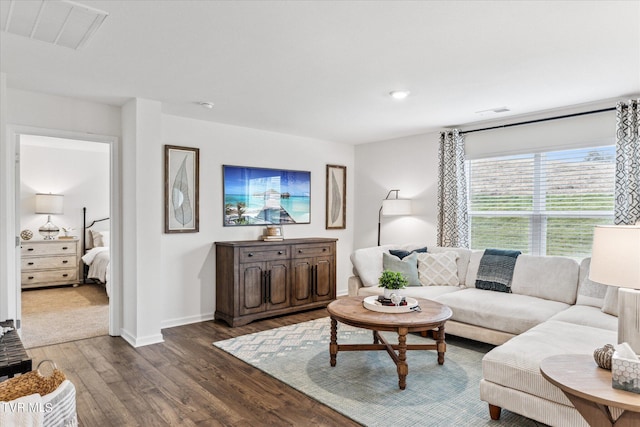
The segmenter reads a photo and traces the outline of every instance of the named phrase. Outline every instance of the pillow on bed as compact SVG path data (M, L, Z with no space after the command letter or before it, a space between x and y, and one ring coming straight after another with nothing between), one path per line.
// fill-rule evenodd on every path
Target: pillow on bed
M108 241L110 240L109 231L93 231L92 229L91 233L93 242L93 247L108 247L110 242Z

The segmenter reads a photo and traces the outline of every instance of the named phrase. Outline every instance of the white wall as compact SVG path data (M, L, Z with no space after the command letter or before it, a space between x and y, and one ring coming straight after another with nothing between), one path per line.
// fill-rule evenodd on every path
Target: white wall
M62 229L59 235L64 235L62 228L74 228L72 234L81 238L82 224L82 208L87 206L87 217L88 221L109 216L109 166L110 162L108 144L85 141L70 144L57 138L44 138L28 135L21 137L20 156L21 160L20 177L21 187L20 230L29 229L34 233L34 239L41 239L37 231L46 221L46 215L35 213L35 193L43 193L64 194L64 214L52 216L52 222Z
M236 227L223 227L222 168L224 164L303 170L311 171L311 224L287 225L283 227L285 238L322 237L333 237L339 239L337 245L337 294L347 294L347 280L351 273L349 257L353 247L353 234L357 224L353 214L354 199L354 150L353 146L185 118L163 114L162 125L163 133L162 144L200 148L200 233L162 234L162 255L160 263L165 289L165 305L163 311L163 327L197 321L212 317L215 306L215 259L214 242L229 240L256 240L263 233L263 227L256 226ZM347 230L325 230L325 177L327 164L347 165Z
M404 217L382 217L381 232L381 244L401 243L419 243L434 244L436 240L438 151L439 133L432 133L355 146L355 165L356 173L354 187L356 196L355 205L355 215L357 219L354 235L354 249L376 245L378 214L381 203L391 189L400 189L399 198L412 198L412 215Z

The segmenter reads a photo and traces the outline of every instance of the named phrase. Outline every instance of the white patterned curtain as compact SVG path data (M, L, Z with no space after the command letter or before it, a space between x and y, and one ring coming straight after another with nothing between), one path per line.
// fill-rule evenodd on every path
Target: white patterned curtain
M640 111L638 106L640 99L618 102L616 108L616 171L615 194L615 224L632 225L640 220L640 140L639 133Z
M441 133L440 138L439 161L438 204L438 215L437 234L438 246L455 247L469 247L469 230L467 206L467 186L465 168L464 143L464 136L460 134L458 129Z

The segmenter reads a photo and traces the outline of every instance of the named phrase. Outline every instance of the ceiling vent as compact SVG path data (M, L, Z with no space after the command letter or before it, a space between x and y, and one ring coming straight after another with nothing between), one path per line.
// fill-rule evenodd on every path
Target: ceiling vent
M0 2L0 15L2 27L2 31L73 49L80 49L86 46L106 19L109 13L67 0L58 0L24 1L12 0Z

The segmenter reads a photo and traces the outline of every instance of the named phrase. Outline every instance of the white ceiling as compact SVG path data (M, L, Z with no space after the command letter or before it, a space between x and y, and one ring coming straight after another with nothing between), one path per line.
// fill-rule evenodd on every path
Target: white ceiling
M452 126L613 99L622 99L640 94L640 1L142 1L77 1L110 14L87 47L75 50L1 32L0 67L7 76L7 87L56 94L118 105L133 97L160 100L166 113L332 141L356 144L423 133ZM387 93L400 88L412 91L405 101L393 100ZM477 111L508 107L511 112L483 115ZM210 111L196 105L197 100L216 104ZM7 16L0 16L2 29Z

